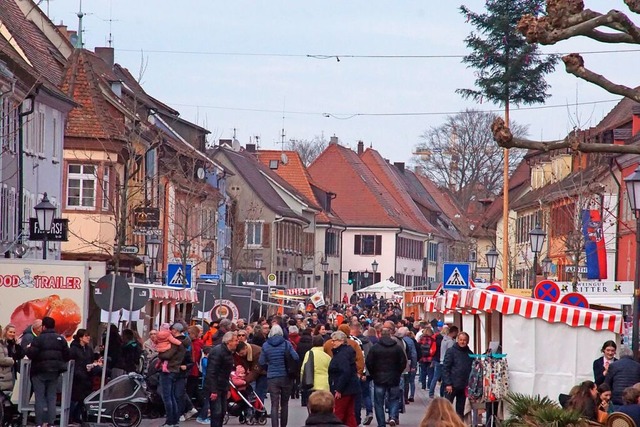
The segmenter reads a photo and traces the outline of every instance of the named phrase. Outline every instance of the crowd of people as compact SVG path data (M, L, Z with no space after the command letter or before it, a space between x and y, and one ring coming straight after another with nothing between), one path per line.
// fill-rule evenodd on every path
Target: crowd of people
M55 421L55 385L68 360L74 360L71 415L71 423L82 423L83 399L98 386L103 368L107 379L131 372L147 373L152 370L158 375L158 390L165 412L165 427L177 426L181 421L196 418L197 423L221 426L229 412L228 396L232 387L245 395L251 392L266 406L273 427L287 427L289 420L289 400L298 399L309 411L308 425L342 425L353 427L375 423L380 427L398 425L406 406L414 403L417 386L425 391L433 401L422 425L456 426L462 419L466 399L465 392L471 368L467 334L434 319L429 322L403 316L399 306L393 303L369 305L373 300L369 296L353 304L318 308L310 307L282 315L274 315L249 323L244 320L216 319L205 325L174 322L149 331L146 341L133 329L120 330L114 325L109 325L109 334L104 333L95 348L88 330L78 329L70 344L55 332L53 319L45 318L35 322L18 337L14 326L7 326L0 341L0 390L12 391L21 358L28 357L33 361L32 380L35 397L37 426L52 425ZM437 422L434 412L447 413ZM330 419L334 421L319 424L313 420ZM613 374L613 366L604 376Z

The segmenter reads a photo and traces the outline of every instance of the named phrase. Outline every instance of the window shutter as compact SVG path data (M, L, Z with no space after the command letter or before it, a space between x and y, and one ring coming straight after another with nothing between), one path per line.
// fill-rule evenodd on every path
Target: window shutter
M354 254L358 254L357 255L361 254L361 240L362 236L360 235L355 235L354 238Z
M381 235L376 235L375 238L375 255L381 255L382 237Z
M269 223L263 223L262 236L262 247L267 248L271 247L270 246L270 228L271 224Z

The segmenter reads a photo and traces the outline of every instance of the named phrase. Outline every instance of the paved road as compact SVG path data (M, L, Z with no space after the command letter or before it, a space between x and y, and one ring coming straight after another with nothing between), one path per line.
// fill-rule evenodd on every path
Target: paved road
M416 393L415 402L407 405L405 413L400 415L400 426L418 426L424 414L426 406L428 402L428 395L418 387ZM290 400L289 405L289 420L288 427L298 427L303 426L307 417L307 409L300 406L300 400ZM144 420L141 427L159 427L164 423L164 419L158 419ZM197 423L193 420L180 423L181 427L203 427ZM243 425L238 422L238 418L231 418L226 426L234 427ZM376 427L375 416L371 426ZM265 427L270 427L270 421L268 421ZM266 404L269 408L269 401L267 398Z

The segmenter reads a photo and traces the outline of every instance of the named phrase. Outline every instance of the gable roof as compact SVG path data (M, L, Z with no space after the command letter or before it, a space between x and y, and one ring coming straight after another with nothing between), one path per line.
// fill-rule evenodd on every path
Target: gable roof
M264 205L277 215L301 221L308 223L309 221L291 209L269 182L269 178L281 185L295 196L303 200L305 199L299 192L283 180L279 176L263 166L255 157L253 154L245 150L237 151L224 147L218 146L213 153L214 159L220 156L224 156L233 166L237 174L241 176L247 184L251 186Z
M397 203L384 186L356 153L348 148L332 142L308 168L310 174L314 181L336 194L336 198L332 202L332 208L345 223L350 226L373 227L399 227L418 232L424 232L424 228Z
M310 205L320 211L316 217L317 222L322 223L330 223L342 226L342 222L335 212L328 212L324 209L325 203L318 198L318 191L328 193L330 192L325 190L313 180L297 151L265 150L260 150L256 152L257 159L267 168L279 176L293 187L303 196L309 201ZM273 160L278 162L277 168L273 169L269 166ZM281 161L283 153L287 159L286 163Z

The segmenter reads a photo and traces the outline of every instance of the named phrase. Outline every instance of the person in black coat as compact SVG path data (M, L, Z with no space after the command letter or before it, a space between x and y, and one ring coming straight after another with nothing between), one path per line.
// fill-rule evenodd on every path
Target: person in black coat
M337 331L331 335L333 356L328 368L330 390L334 394L335 402L335 414L343 423L350 427L356 427L355 410L355 399L357 394L361 392L357 371L355 359L356 355L354 350L347 342L347 337L345 333L341 331Z
M623 405L623 400L622 396L625 388L632 386L640 381L640 364L634 360L632 350L626 347L621 347L620 352L620 360L611 364L605 377L605 382L610 388L612 392L612 396L611 400L615 406Z
M74 361L74 366L70 414L71 422L78 423L82 422L81 416L82 412L84 398L92 392L92 377L96 374L100 372L100 368L94 363L94 353L90 346L91 337L85 329L79 329L74 336L70 346L70 359Z
M313 346L312 341L311 331L308 327L302 331L299 342L296 348L300 361L303 361L306 354ZM306 390L302 387L300 387L301 401L301 406L307 406L307 401L311 390Z
M31 378L35 399L36 426L46 424L53 426L56 418L56 396L58 380L61 373L67 369L67 363L70 358L69 348L65 338L55 332L55 320L50 317L43 317L42 322L43 332L35 338L26 350L26 355L31 361Z
M457 337L457 341L446 353L444 358L442 370L443 372L443 383L445 386L445 397L451 402L456 401L456 412L463 420L466 400L465 390L468 385L468 381L472 366L472 360L469 356L473 352L468 348L469 336L466 332L460 332Z
M227 405L227 394L230 388L229 381L230 375L234 368L234 363L233 354L237 347L238 341L237 335L233 332L227 332L222 338L222 343L214 347L210 352L208 356L204 385L205 396L209 396L210 401L211 419L210 427L222 427Z
M136 339L132 329L125 329L122 333L122 341L123 343L121 351L121 367L126 373L137 372L139 367L140 361L142 354L142 346Z
M319 390L312 393L309 399L308 406L309 415L305 422L305 426L324 427L347 427L334 413L334 406L335 402L334 398L330 392L323 390Z
M617 346L615 342L611 340L607 340L603 345L601 350L604 355L593 362L594 382L598 386L604 383L606 375L607 375L609 366L614 362L618 360L615 356L617 348Z

